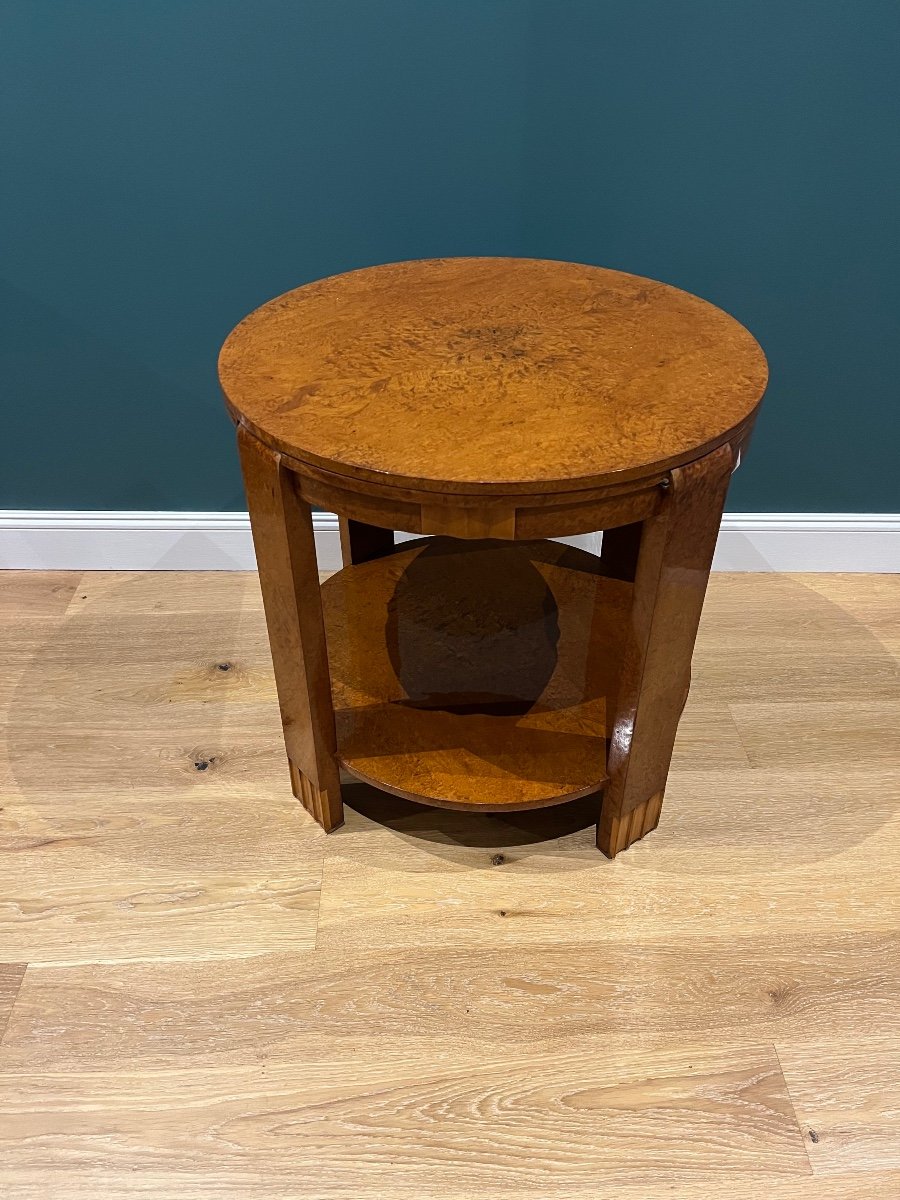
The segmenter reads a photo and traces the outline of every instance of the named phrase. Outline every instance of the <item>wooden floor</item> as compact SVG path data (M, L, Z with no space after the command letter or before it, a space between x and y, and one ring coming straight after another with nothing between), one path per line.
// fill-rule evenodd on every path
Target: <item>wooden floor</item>
M5 745L0 782L0 1194L3 1200L144 1197L160 1200L254 1200L556 1198L636 1200L880 1200L900 1195L900 576L714 575L660 829L612 863L595 851L591 802L498 818L422 808L350 784L347 825L327 838L290 796L256 577L238 574L6 574L0 577Z

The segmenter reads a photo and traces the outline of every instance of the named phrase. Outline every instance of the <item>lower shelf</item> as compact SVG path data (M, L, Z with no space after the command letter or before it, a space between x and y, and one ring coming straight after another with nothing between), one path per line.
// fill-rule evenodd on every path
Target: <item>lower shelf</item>
M526 809L564 802L594 792L605 783L607 720L618 672L630 586L598 575L598 560L586 552L553 542L469 541L435 537L404 543L391 556L344 568L322 585L340 763L352 774L387 791L433 805L483 811Z

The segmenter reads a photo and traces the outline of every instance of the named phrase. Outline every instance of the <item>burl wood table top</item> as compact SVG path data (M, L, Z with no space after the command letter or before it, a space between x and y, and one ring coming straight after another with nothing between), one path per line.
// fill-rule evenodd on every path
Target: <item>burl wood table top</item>
M752 420L768 380L764 354L751 334L732 317L705 301L673 287L638 276L587 265L529 259L471 258L412 261L358 270L304 286L274 299L251 314L228 336L219 359L220 378L232 415L269 446L300 461L345 477L444 492L572 491L631 479L689 462L736 435Z

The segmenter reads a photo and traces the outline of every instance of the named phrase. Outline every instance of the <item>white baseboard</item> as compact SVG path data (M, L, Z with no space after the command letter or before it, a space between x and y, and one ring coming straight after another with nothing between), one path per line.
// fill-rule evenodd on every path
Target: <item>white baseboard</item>
M254 570L255 563L247 513L0 510L0 569L87 570ZM900 514L801 513L725 514L713 568L733 571L900 572ZM333 513L316 513L314 523L320 568L328 571L341 566L337 518ZM565 540L597 550L599 534Z

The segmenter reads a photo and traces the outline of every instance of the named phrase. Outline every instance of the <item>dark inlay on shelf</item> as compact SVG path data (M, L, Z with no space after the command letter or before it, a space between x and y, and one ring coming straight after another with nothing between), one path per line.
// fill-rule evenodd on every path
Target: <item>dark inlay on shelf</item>
M605 736L621 644L619 631L631 586L600 576L595 556L557 543L437 538L404 543L393 555L345 568L322 586L341 763L355 775L398 794L452 807L527 808L562 802L597 790L605 780Z

